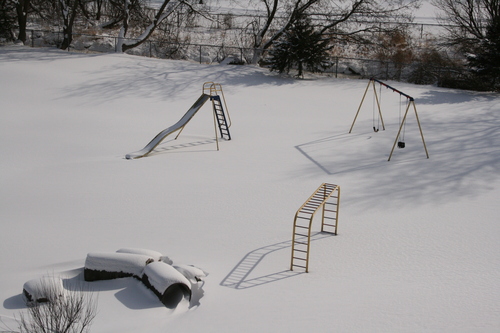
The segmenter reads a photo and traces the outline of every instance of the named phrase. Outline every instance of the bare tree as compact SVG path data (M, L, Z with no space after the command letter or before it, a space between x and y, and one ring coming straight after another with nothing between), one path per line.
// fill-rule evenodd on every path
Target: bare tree
M90 327L97 313L97 303L92 292L85 292L81 288L74 290L66 290L64 295L60 295L57 289L50 284L43 285L43 294L48 295L46 303L32 302L28 309L27 314L21 314L18 322L20 333L38 333L47 332L70 333L82 333L90 331Z
M73 26L78 13L80 9L80 2L85 0L59 0L59 6L60 14L62 19L63 27L63 40L60 47L62 50L67 49L71 45L73 34Z
M499 61L500 41L499 35L500 31L500 0L433 0L433 4L441 10L440 20L448 23L447 28L449 34L447 38L450 45L455 47L464 58L468 65L468 73L464 73L463 78L458 78L457 81L463 81L458 87L467 89L484 90L499 89L500 75L500 65Z
M433 0L432 3L441 10L441 14L438 16L441 22L446 23L445 26L449 33L448 40L450 44L458 46L464 52L469 52L472 50L486 38L487 29L490 24L499 20L500 14L500 0Z
M123 52L136 47L147 41L157 28L161 22L177 10L184 7L189 9L189 11L202 15L208 18L203 12L195 7L192 3L198 3L198 0L180 0L178 1L164 0L162 4L152 19L150 24L145 28L142 34L135 38L131 39L126 38L129 29L130 7L132 0L124 0L123 15L123 23L119 33L118 44L118 51Z
M253 44L254 54L251 63L257 64L266 50L286 31L294 24L301 15L308 15L313 18L315 24L321 33L332 38L336 36L352 36L362 32L380 30L382 22L389 20L396 22L404 17L407 23L411 16L409 10L418 5L419 1L415 0L402 1L398 0L389 1L373 0L295 0L291 1L281 0L256 0L265 16L263 20L255 19L247 25L253 34ZM356 24L347 24L352 22Z
M180 5L182 1L179 2L171 6L168 6L171 1L169 0L164 0L162 4L158 10L151 23L140 36L131 41L127 41L125 38L129 29L130 9L132 4L131 0L124 0L123 6L123 23L119 33L118 40L118 51L123 52L136 47L140 45L146 41L151 35L162 21L167 17Z

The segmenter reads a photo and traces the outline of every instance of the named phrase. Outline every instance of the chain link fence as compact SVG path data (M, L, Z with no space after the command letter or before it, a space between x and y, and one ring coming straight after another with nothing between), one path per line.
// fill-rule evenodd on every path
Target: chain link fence
M374 77L384 80L406 81L421 84L439 84L451 78L460 78L464 71L464 66L439 66L428 62L414 61L402 63L386 60L333 56L330 60L331 66L323 71L322 74L335 77L366 78ZM217 45L193 43L179 43L155 40L149 40L135 48L127 51L128 54L165 59L187 60L197 62L201 64L217 64L221 63L243 65L251 62L254 49L227 45ZM82 34L74 33L72 43L68 51L92 53L110 53L117 52L118 42L118 37L114 36ZM29 30L27 43L33 47L56 46L60 45L63 36L61 31L37 30ZM135 39L126 39L128 41L135 41Z

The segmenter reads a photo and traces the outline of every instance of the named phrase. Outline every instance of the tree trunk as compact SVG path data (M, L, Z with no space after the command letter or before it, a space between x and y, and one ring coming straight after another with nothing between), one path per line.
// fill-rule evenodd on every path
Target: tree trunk
M63 40L60 47L61 49L66 50L71 45L72 41L72 30L73 26L78 10L79 0L73 0L75 1L67 0L60 0L60 4L61 12L63 20Z
M30 0L18 0L15 5L17 16L19 29L18 40L23 41L21 42L25 43L27 38L26 29L27 23L28 11L30 8Z
M128 50L136 47L144 43L151 35L155 30L159 24L173 12L182 2L181 0L176 6L171 9L165 14L164 11L170 0L164 0L163 4L159 9L152 23L147 27L145 32L139 37L135 41L128 43L125 40L125 38L128 26L128 10L125 14L124 23L120 32L119 40L118 45L118 51L124 52ZM128 0L124 1L128 4Z
M254 53L252 61L252 64L257 64L262 57L264 53L272 44L276 40L286 31L290 28L290 27L297 19L304 12L320 0L306 0L304 3L300 0L293 0L293 5L290 11L287 15L288 17L283 24L281 28L264 42L264 38L275 19L279 4L279 0L273 0L271 7L268 2L265 1L267 13L266 21L265 23L256 36L254 46Z

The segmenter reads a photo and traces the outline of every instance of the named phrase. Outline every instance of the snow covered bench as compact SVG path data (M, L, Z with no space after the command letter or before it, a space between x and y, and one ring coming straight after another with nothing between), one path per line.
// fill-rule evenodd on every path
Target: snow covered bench
M145 286L152 290L154 293L166 307L173 308L184 299L190 301L191 297L191 282L182 274L172 266L163 262L155 262L146 266L143 273L142 280Z
M134 277L138 279L142 278L142 272L147 265L155 261L156 260L152 256L139 254L125 253L89 253L86 258L84 270L84 277L85 281L106 280L127 277Z

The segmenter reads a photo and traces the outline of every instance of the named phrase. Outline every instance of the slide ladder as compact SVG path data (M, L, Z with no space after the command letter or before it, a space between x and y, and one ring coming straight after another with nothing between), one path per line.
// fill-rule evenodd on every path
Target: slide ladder
M315 214L322 207L322 220L321 231L337 235L338 218L340 195L340 186L327 183L323 183L307 200L298 210L295 215L294 221L290 271L296 267L305 269L305 272L308 272L312 222Z
M211 98L213 105L214 116L218 125L218 127L220 132L221 138L229 140L231 140L230 132L229 131L229 127L225 113L223 108L221 99L219 95L214 95L216 96L211 96Z

